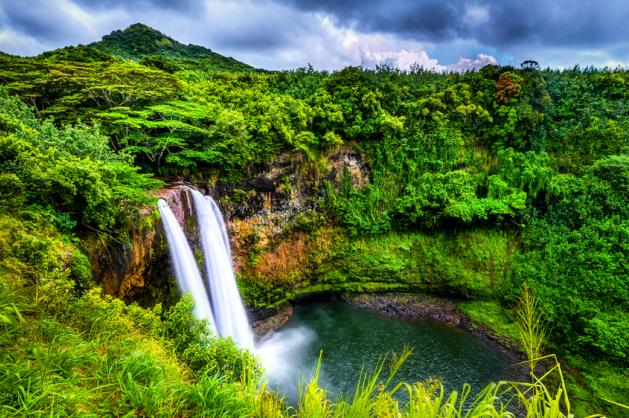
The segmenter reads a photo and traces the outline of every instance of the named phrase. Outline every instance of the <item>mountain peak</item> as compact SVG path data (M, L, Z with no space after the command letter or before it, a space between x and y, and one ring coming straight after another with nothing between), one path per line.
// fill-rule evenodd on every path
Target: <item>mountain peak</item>
M104 36L107 37L116 36L117 34L136 35L143 35L150 36L154 38L165 38L172 39L159 31L145 24L138 22L132 24L123 30L114 30L111 34Z
M160 55L175 59L191 59L209 61L217 68L241 70L252 70L253 68L232 58L220 55L205 47L191 44L185 45L155 29L145 24L137 22L122 30L116 30L105 36L99 41L87 45L93 48L114 55L139 61L142 57Z
M128 31L138 31L155 32L160 34L162 33L158 31L147 25L140 22L137 22L130 25L130 26L123 30L123 32Z
M99 41L88 45L94 48L99 49L114 55L122 56L127 58L138 59L143 56L148 55L167 55L176 58L200 58L204 56L214 54L211 50L200 46L192 45L185 45L142 23L135 23L123 30L116 30L105 36Z

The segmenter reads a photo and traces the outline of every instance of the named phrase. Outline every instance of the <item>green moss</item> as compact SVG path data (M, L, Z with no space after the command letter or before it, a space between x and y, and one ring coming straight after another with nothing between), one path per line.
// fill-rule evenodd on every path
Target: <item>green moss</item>
M495 301L477 301L464 302L457 305L458 307L473 320L488 326L498 335L509 339L513 341L517 341L519 337L516 325L511 318L505 308Z
M354 293L374 293L383 292L406 291L412 290L407 284L399 283L359 282L361 283L349 282L351 283L329 284L321 284L309 285L301 288L291 296L295 297L305 295L325 293L341 293L345 292Z
M454 294L464 297L489 297L499 296L502 289L508 285L506 277L509 266L508 243L509 237L505 234L490 230L474 230L448 234L444 233L429 234L420 232L408 233L392 233L353 240L348 238L339 230L326 230L322 232L313 231L309 237L312 243L306 251L307 257L300 270L289 280L260 276L255 269L244 272L240 282L242 292L246 301L251 304L263 306L275 305L305 294L349 292L374 292L403 291L419 293ZM256 246L247 254L249 265L255 264L259 253ZM492 288L492 263L494 279Z
M575 416L586 416L601 411L605 411L609 417L622 416L626 415L626 409L614 404L613 402L626 404L629 397L629 387L627 383L629 379L629 370L625 367L602 360L585 359L577 354L566 357L567 364L572 368L577 369L568 375L568 386L575 409Z
M458 233L392 233L354 240L340 239L321 257L322 261L316 266L311 277L311 284L325 284L330 288L347 283L373 283L394 284L420 292L458 293L465 296L490 297L498 293L502 287L507 285L506 279L509 262L507 247L509 238L503 233L490 230L472 230Z

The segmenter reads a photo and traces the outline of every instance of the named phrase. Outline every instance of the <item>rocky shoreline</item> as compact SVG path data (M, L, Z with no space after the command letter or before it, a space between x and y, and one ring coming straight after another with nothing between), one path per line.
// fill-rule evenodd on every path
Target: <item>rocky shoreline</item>
M504 350L523 359L520 350L515 342L495 333L490 327L472 319L459 309L455 300L441 297L419 294L401 293L403 294L351 294L336 296L337 300L358 307L372 309L384 314L400 318L417 319L427 319L437 321L469 331L482 337L498 345Z
M252 325L255 341L258 342L267 338L280 328L289 320L293 313L293 306L289 304L274 312L268 312L264 317L253 321Z

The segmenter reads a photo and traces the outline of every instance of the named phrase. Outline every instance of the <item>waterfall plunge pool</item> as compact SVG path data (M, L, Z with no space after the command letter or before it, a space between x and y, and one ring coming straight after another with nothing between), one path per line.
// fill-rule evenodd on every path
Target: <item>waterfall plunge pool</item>
M516 377L513 359L480 336L436 321L403 319L387 316L372 310L352 306L338 302L310 302L296 305L292 316L287 323L269 338L261 343L257 351L267 372L270 386L285 395L288 404L296 404L298 400L298 386L301 380L307 383L315 371L320 351L324 351L319 380L319 384L334 395L345 394L352 395L363 364L371 372L381 355L395 353L400 354L405 345L412 347L413 352L397 374L396 381L402 380L411 383L433 377L442 379L445 389L461 391L464 382L472 385L472 395L480 390L491 381L508 380ZM386 379L387 368L386 363L381 378Z

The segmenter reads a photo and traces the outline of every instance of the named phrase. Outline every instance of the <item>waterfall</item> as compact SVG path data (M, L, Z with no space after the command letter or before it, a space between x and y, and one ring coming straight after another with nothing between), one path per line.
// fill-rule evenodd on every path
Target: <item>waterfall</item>
M195 190L191 190L198 222L205 262L209 287L214 315L219 335L223 337L232 337L239 346L246 349L253 350L253 337L242 301L237 286L231 260L231 251L224 222L218 206L209 196L204 197L201 193Z
M194 314L198 319L207 320L213 332L217 334L217 329L215 323L209 299L198 268L191 249L183 231L169 206L164 200L160 199L158 205L168 245L174 271L179 289L183 293L190 292L195 303L195 307Z
M213 199L209 196L204 196L210 205L221 230L222 237L224 241L226 250L227 248L229 258L231 259L231 247L227 233L227 229L222 216L220 209Z

